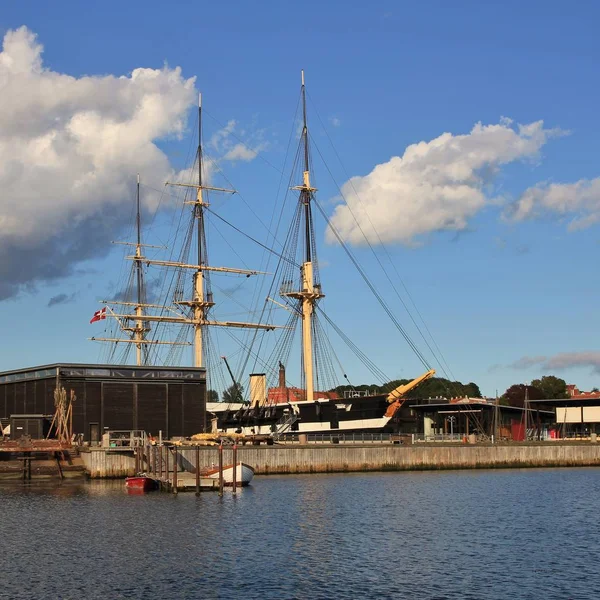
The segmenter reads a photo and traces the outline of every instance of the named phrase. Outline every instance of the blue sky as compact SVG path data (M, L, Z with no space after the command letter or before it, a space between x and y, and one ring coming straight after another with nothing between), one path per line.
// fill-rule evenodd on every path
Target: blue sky
M185 169L194 125L191 85L204 93L206 140L235 120L235 136L211 150L221 157L240 140L262 152L253 160L224 160L223 169L244 200L224 199L215 204L228 218L248 224L252 236L266 237L254 213L267 223L275 205L299 91L299 70L305 68L309 98L309 124L315 145L315 175L320 201L331 216L341 200L335 198L350 176L356 176L362 204L372 202L373 220L387 226L385 247L409 291L456 379L477 382L485 394L502 393L507 386L552 372L585 389L600 385L597 300L600 284L594 265L600 246L596 217L600 212L599 118L597 109L599 44L595 27L600 16L597 2L532 2L400 2L208 3L147 2L82 4L75 2L6 4L0 16L0 35L25 25L43 47L43 69L75 78L94 76L91 87L104 80L103 88L30 106L30 119L17 111L0 136L0 157L57 113L65 119L92 106L105 121L94 124L101 136L112 110L126 114L130 107L108 76L129 77L135 69L181 68L180 79L161 82L166 100L161 109L162 125L135 146L137 130L127 139L102 138L102 157L117 152L126 184L101 177L70 205L66 196L79 164L76 154L68 161L72 168L49 169L22 198L17 173L27 173L37 154L23 150L10 172L0 173L4 207L0 217L0 265L8 289L0 309L1 330L0 371L59 361L93 362L101 358L98 345L86 340L102 331L88 319L117 284L121 253L103 242L127 235L112 222L112 231L90 242L93 198L102 198L102 214L129 215L136 168L145 182L166 166ZM416 376L422 368L335 245L327 244L322 223L318 228L327 311L390 377ZM449 177L449 154L458 168L469 150L474 165L450 196L424 192L433 164ZM425 346L364 244L352 248L418 344ZM15 105L26 105L43 80L38 71L26 86L13 69L10 79L0 79ZM429 163L421 157L413 170L404 152L410 145L424 143L432 155L432 142L444 133L453 134ZM477 122L513 137L480 145L472 134ZM85 260L76 261L62 245L75 238L85 247ZM215 254L231 265L238 257L215 236ZM262 253L244 249L243 240L230 239L244 259L261 261ZM41 253L64 265L64 271L35 266ZM48 87L47 96L75 88L64 78ZM534 137L519 133L518 124L526 125L543 122ZM354 383L373 380L359 364L351 377ZM394 157L404 157L394 168L368 175ZM14 232L1 218L18 213ZM64 294L70 301L48 306L50 299ZM39 216L37 197L49 213ZM177 128L180 115L188 116L187 125ZM533 146L513 151L524 139ZM317 156L322 153L335 181ZM155 234L161 238L160 220L156 221ZM155 142L161 157L148 150ZM90 229L75 228L81 219ZM494 156L478 162L485 151Z

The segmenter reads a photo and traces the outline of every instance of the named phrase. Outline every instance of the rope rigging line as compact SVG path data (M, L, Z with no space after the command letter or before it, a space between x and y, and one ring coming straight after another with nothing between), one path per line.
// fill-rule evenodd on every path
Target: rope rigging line
M377 379L383 384L389 382L390 378L363 352L323 310L321 307L317 307L319 312L349 348L372 374Z
M315 204L329 227L353 264L377 300L415 354L426 368L430 371L431 367L429 363L397 319L383 298L376 289L357 260L344 242L336 228L332 224L318 201L314 199Z
M443 354L418 308L404 281L399 274L386 246L375 227L354 185L352 178L348 174L315 105L309 95L316 115L337 158L357 198L361 204L364 212L386 256L428 335L436 349L438 354L432 348L397 289L378 256L346 199L340 187L335 179L316 144L314 144L331 178L357 226L384 274L398 298L404 307L414 325L444 374L449 378L456 379L449 366Z

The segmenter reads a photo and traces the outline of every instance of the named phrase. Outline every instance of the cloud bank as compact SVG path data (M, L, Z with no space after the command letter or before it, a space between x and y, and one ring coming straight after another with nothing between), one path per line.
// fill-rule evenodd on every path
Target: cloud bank
M0 55L0 92L2 99L0 121L0 300L14 296L23 288L68 275L77 263L108 251L109 243L127 222L131 207L131 188L137 172L150 187L161 187L171 171L168 159L155 143L158 139L179 135L185 130L187 110L195 101L194 78L184 79L179 68L138 68L125 76L86 76L78 78L46 69L42 61L42 46L30 30L22 27L6 33ZM145 203L150 204L157 199L145 194Z
M52 307L58 305L70 303L74 301L78 293L73 293L69 295L61 292L61 294L51 297L47 304L47 307Z
M565 133L560 130L545 128L542 120L523 125L515 125L508 119L502 119L500 123L490 125L476 124L468 134L456 135L445 133L428 142L423 141L408 147L402 156L394 156L387 162L376 166L369 174L352 178L341 187L346 203L335 207L331 222L344 240L354 244L365 244L365 236L370 243L397 242L407 245L417 243L419 236L432 232L448 230L459 231L467 228L469 219L495 198L489 196L486 189L502 166L517 161L536 158L540 150L550 138ZM333 233L330 229L327 233L328 242L334 240Z
M564 184L542 183L526 190L519 200L508 208L506 216L513 221L519 221L553 215L564 216L570 219L568 230L574 231L588 227L600 221L600 177L591 180L583 179L573 183Z
M539 367L545 371L556 370L561 370L580 367L586 368L591 368L594 373L600 374L600 351L583 351L579 352L574 352L560 353L549 357L543 356L530 357L524 356L508 366L517 369L526 369L534 367Z

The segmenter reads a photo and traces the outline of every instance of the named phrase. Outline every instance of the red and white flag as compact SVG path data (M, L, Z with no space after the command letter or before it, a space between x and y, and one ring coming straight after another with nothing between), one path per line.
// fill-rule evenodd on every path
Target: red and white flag
M95 312L90 322L91 323L101 320L106 319L106 307L103 308Z

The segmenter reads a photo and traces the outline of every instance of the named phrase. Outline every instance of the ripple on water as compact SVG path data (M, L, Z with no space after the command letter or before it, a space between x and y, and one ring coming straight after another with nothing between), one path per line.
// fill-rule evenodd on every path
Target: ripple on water
M515 470L255 477L254 485L220 499L214 494L170 496L166 494L126 495L121 482L93 482L80 486L39 487L1 486L3 551L0 598L70 599L165 598L337 598L470 598L480 600L503 598L593 598L600 583L597 516L600 493L600 469L582 469Z

